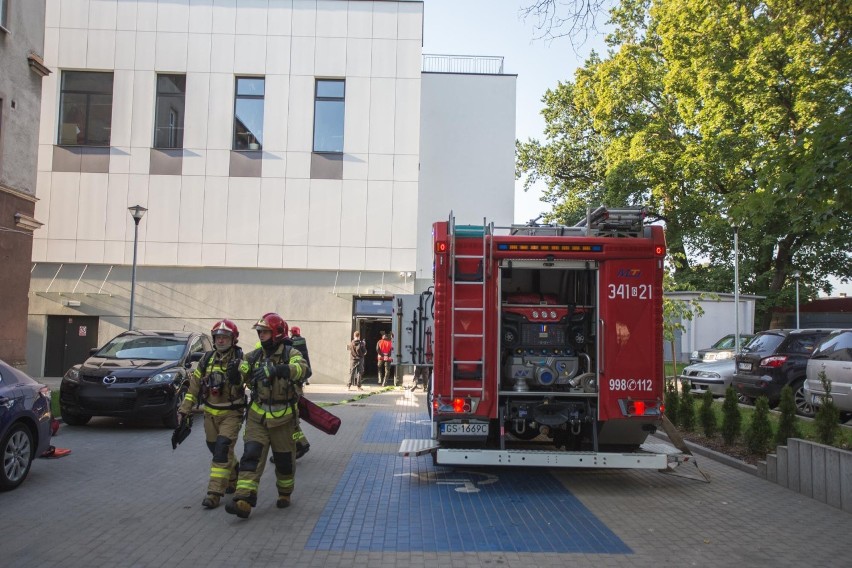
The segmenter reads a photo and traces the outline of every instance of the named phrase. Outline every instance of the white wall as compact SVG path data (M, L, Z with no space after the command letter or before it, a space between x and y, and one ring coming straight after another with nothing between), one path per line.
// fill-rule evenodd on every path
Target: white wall
M303 0L217 2L108 0L51 1L47 3L45 60L54 71L44 82L35 216L46 224L34 234L34 262L130 264L132 260L133 223L125 208L138 203L149 210L139 229L139 265L256 267L334 270L411 271L415 264L418 167L419 159L420 78L423 4L418 2ZM52 153L56 136L62 70L115 71L109 174L53 172ZM235 74L266 77L263 172L262 178L229 178ZM149 158L153 137L156 73L187 74L183 176L149 176ZM346 78L343 180L310 179L313 126L314 83L316 78Z
M687 360L693 351L709 347L725 335L734 333L736 325L736 315L733 294L715 293L718 299L708 298L700 299L699 303L704 311L702 317L695 316L691 321L687 320L682 321L684 329L680 336L679 347L679 355L682 360ZM740 294L739 315L739 329L741 334L754 334L754 322L756 301L763 298L758 296ZM666 298L684 301L689 301L700 296L702 292L666 292ZM666 346L665 358L670 358L670 347Z
M452 209L458 224L481 224L484 218L500 226L510 226L514 217L514 167L516 88L517 77L513 75L484 75L424 73L422 78L420 193L418 202L417 279L432 279L431 226L434 221L447 220Z

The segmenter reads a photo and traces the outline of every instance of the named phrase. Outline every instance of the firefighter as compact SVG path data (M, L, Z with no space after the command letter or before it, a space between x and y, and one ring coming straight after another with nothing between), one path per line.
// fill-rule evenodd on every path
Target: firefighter
M364 359L366 355L366 348L365 344L361 339L360 331L353 332L353 340L347 346L350 353L350 373L348 385L348 391L355 385L358 390L363 390L361 385L364 368Z
M380 386L384 386L391 373L391 363L392 343L389 335L386 331L376 345L378 374L378 378Z
M209 509L216 508L225 493L234 493L238 469L234 449L244 416L246 402L243 381L239 369L243 353L237 345L239 333L236 323L224 318L213 326L211 332L216 348L204 354L191 376L188 391L179 409L180 422L184 420L194 405L204 404L204 427L207 446L212 454L212 458L207 493L202 502L203 507Z
M262 346L247 355L239 366L242 375L250 379L252 398L247 414L244 436L244 452L240 462L239 476L233 500L226 504L226 511L241 518L248 518L252 509L257 503L258 487L270 448L275 466L276 485L278 491L277 508L285 508L290 505L291 495L294 489L296 444L294 436L298 421L298 400L302 393L302 385L308 370L308 365L300 352L292 347L287 336L288 326L285 320L277 313L266 313L253 327L257 332Z

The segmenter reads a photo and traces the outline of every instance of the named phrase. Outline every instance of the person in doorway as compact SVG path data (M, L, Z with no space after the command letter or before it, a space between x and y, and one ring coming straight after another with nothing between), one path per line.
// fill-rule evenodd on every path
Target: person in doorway
M289 344L288 325L278 313L266 313L253 327L257 332L262 347L247 354L240 366L241 375L250 379L252 397L247 414L244 438L244 452L240 462L240 471L233 500L225 505L226 512L244 519L249 517L252 509L257 503L258 488L270 448L274 459L278 496L276 504L277 508L288 508L295 485L296 454L295 431L298 421L298 400L302 393L302 385L308 370L308 365L301 353Z
M191 376L188 390L178 412L181 423L192 410L193 405L204 405L204 427L207 445L212 455L207 493L201 504L204 508L212 509L217 507L225 493L234 493L238 472L237 462L234 456L234 449L243 420L246 403L244 386L239 370L243 354L242 349L237 346L239 332L235 323L225 318L213 325L211 332L216 348L204 354Z
M354 386L359 390L363 390L361 385L364 368L364 360L367 352L365 343L361 339L360 331L353 332L353 339L348 345L348 349L350 353L350 373L348 387L348 391Z
M379 385L384 387L389 377L391 372L392 351L393 347L389 335L386 331L376 345L377 359L378 377Z

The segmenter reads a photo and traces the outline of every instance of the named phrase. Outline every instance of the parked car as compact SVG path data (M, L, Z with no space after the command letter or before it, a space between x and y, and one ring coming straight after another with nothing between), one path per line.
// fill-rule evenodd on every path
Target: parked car
M177 424L177 410L187 390L189 374L193 364L199 360L205 351L212 349L212 343L208 336L198 333L167 331L129 331L122 333L94 352L83 364L74 366L65 373L60 386L60 408L63 421L72 426L86 425L93 416L105 416L127 418L160 418L166 427L175 428Z
M768 398L770 407L774 408L779 403L782 389L789 384L793 390L798 414L808 417L814 416L814 406L805 398L804 387L807 363L817 343L830 333L830 329L803 329L801 330L770 330L759 334L736 358L736 369L733 381L734 387L743 395L753 398L764 396Z
M734 358L736 347L735 334L728 334L721 338L710 347L691 352L690 363L710 362L721 360L729 360ZM751 334L740 334L740 349L741 348L755 335Z
M852 329L843 329L832 332L818 343L807 363L804 391L806 400L816 407L821 405L826 394L820 379L820 373L825 372L825 377L830 383L830 394L834 403L841 412L841 421L845 422L852 419Z
M0 468L0 491L10 490L19 486L28 476L33 460L48 450L51 433L51 419L50 392L49 388L0 360L0 456L2 456L2 468Z
M724 397L727 389L732 383L736 363L731 359L703 363L697 363L684 368L678 378L682 384L689 383L691 395L702 396L709 389L714 397ZM745 404L752 404L754 400L738 392L738 402Z

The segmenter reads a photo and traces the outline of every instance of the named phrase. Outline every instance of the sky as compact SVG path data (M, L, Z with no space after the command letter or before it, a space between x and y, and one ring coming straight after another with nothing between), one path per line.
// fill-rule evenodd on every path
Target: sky
M520 7L527 5L527 0L424 0L424 54L504 56L504 73L517 75L516 139L525 141L530 138L543 139L544 121L540 113L543 106L541 99L548 89L556 87L560 80L573 80L574 72L585 60L592 49L605 54L603 34L592 35L575 50L568 38L558 38L551 41L536 39L538 32L533 19L521 20ZM523 223L550 209L549 205L540 201L542 184L524 193L521 180L515 183L515 222ZM844 284L833 278L834 291L832 297L844 292L852 298L852 282Z

